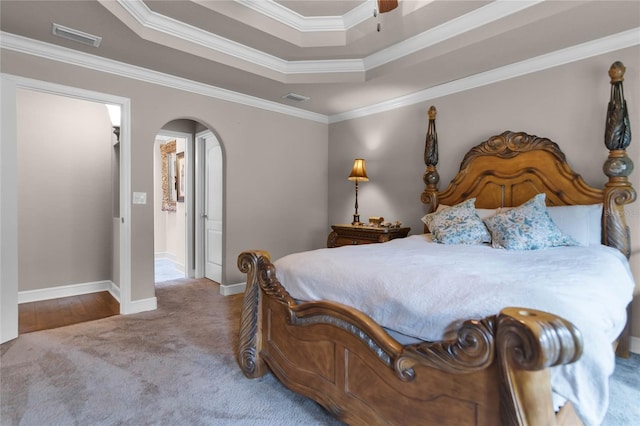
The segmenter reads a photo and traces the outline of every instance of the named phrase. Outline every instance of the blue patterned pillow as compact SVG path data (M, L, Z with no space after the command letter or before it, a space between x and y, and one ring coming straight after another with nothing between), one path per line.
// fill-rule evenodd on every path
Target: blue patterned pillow
M533 250L559 246L568 246L579 245L572 238L564 234L552 220L547 210L545 202L545 193L539 194L520 206L500 212L484 221L491 234L493 247L511 250Z
M448 244L479 244L491 241L491 237L483 222L476 212L474 204L476 198L472 198L454 206L444 208L433 213L425 215L422 220L427 226L432 234L434 242Z

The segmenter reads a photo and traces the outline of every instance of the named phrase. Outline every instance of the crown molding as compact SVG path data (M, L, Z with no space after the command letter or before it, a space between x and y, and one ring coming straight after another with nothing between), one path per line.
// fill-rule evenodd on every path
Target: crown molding
M640 27L542 55L481 73L436 86L414 93L343 113L329 116L329 124L380 113L446 96L544 70L558 66L634 46L640 45Z
M229 60L223 57L230 57L236 60L234 66L249 72L256 72L255 67L265 70L260 75L285 83L289 82L291 76L310 74L316 75L314 81L318 81L318 75L327 74L327 82L341 82L333 80L338 73L345 82L354 82L354 74L358 76L357 81L365 81L366 72L377 67L404 57L469 31L483 26L538 4L544 0L513 1L497 0L441 25L363 58L358 58L335 60L311 60L289 61L233 41L185 23L152 11L142 0L98 0L108 9L118 17L118 6L135 20L140 29L137 33L144 38L154 42L154 33L164 34L187 43L195 43L200 49L205 48L217 60L228 65ZM302 28L300 31L310 31L313 25L302 22L315 22L315 18L306 18L273 1L237 0L241 4L284 24ZM349 25L355 25L371 17L371 6L368 1L352 11L354 15L346 14L344 19L349 21ZM324 26L324 31L345 30L348 26L343 22L338 25L333 17L318 17L317 21L322 22L317 28ZM190 53L202 56L198 51ZM368 18L364 17L364 12L368 13ZM305 83L296 79L295 83ZM301 19L294 18L296 14Z
M452 38L481 27L538 4L544 0L516 1L507 1L497 0L417 35L363 58L365 72L390 62L394 61Z
M342 16L316 16L306 17L272 0L236 0L236 2L261 14L291 28L301 32L309 32L346 31L355 26L367 20L372 18L375 5L375 0L368 0L360 5L352 9Z
M0 32L0 48L26 54L119 76L176 89L231 102L327 124L329 120L327 116L236 92L221 88L155 71L125 63L112 60L39 41L5 32Z
M220 36L153 11L140 0L117 0L116 3L142 27L143 31L135 31L143 38L151 41L155 41L146 30L150 30L171 36L189 43L194 43L207 49L219 52L280 73L287 73L287 61ZM104 6L114 14L115 10L111 7L112 0L99 0Z
M312 112L193 81L69 49L5 32L0 32L0 44L1 48L112 74L215 98L284 114L325 124L329 124L367 116L408 106L491 84L622 49L640 45L640 27L567 48L436 86L411 94L350 111L329 116Z
M99 0L107 9L118 16L118 6L131 17L140 27L138 35L150 41L155 41L150 31L170 36L183 42L196 44L200 49L204 48L214 55L210 58L229 65L229 61L224 59L224 55L241 61L250 66L241 66L237 62L233 65L248 72L256 73L256 67L266 70L258 74L287 84L290 75L321 74L333 75L358 73L364 80L364 68L363 59L320 60L288 61L195 27L157 13L151 10L141 0L119 0L115 3L111 0ZM353 77L344 77L349 81L353 81ZM190 52L199 56L204 56L200 53ZM333 77L328 77L329 82L333 82Z

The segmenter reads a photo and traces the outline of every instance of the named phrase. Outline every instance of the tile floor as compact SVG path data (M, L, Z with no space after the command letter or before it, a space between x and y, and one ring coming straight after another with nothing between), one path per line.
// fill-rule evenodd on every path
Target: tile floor
M176 269L174 265L173 261L165 258L156 258L155 261L155 282L161 282L178 279L185 278L185 273Z

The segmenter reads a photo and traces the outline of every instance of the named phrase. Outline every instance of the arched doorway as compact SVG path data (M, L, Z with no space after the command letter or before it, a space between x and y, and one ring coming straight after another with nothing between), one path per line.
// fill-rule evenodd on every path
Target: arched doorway
M222 283L223 223L223 153L221 144L209 126L193 119L176 119L165 124L158 132L154 145L154 249L156 256L156 280L188 278L207 278L218 283Z

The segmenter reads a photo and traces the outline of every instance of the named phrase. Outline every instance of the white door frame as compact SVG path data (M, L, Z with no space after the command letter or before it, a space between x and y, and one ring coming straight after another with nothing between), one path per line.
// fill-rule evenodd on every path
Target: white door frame
M204 227L202 215L204 210L204 204L205 196L204 192L205 164L204 145L202 140L211 130L206 130L196 133L195 141L195 189L194 193L195 197L195 260L195 278L203 278L205 275L204 243L205 245L204 231Z
M1 77L2 133L2 146L0 150L0 193L1 197L0 224L0 292L2 301L0 305L0 343L18 337L18 272L17 161L17 115L16 89L25 89L101 103L121 105L120 145L120 255L119 298L121 314L134 313L131 298L131 124L131 110L130 99L122 97L3 73Z

